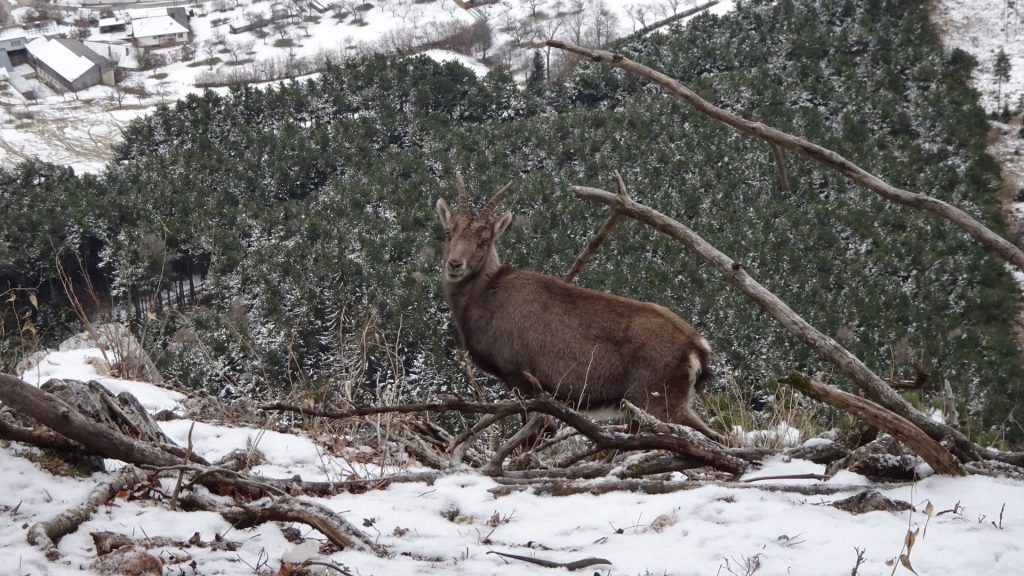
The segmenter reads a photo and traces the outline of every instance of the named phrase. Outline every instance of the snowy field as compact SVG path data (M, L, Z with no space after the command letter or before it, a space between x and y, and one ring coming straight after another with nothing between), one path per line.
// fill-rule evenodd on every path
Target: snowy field
M230 72L234 55L222 51L214 55L223 61L212 66L194 64L209 57L203 45L216 37L248 47L250 52L238 55L240 60L262 61L312 57L326 52L336 59L363 53L390 50L397 38L425 36L428 30L454 22L469 24L484 16L492 23L493 40L490 54L515 41L542 41L548 36L571 40L573 25L566 19L552 16L566 11L574 3L563 0L538 0L534 2L507 0L466 11L450 0L437 0L421 3L411 0L379 0L363 15L360 23L351 18L339 22L330 11L315 15L319 21L304 21L281 31L266 26L267 37L260 38L252 32L229 34L229 25L244 23L253 12L268 14L280 3L269 0L203 2L191 23L196 51L193 62L175 62L179 48L159 50L173 62L153 70L132 72L121 85L144 84L149 95L140 98L130 95L116 102L117 90L99 85L72 95L59 95L41 87L42 96L37 101L27 101L11 90L0 96L0 165L35 157L51 162L73 166L80 172L100 172L110 157L110 145L120 139L120 130L134 117L148 113L159 104L172 102L189 93L203 91L195 85L198 76L211 71ZM579 0L584 18L576 29L600 18L611 26L613 36L621 36L707 0ZM439 60L457 60L483 76L489 68L476 58L443 50L430 50L425 53ZM527 37L515 23L527 21L535 11L552 17L539 20L534 35ZM512 56L512 68L524 72L533 50L524 48ZM723 0L708 10L721 14L734 8L733 1ZM88 41L110 39L112 35L94 33ZM516 28L516 38L501 30ZM23 16L27 8L17 8L15 14ZM129 5L133 10L146 3ZM189 2L178 2L184 6L195 6ZM219 12L214 6L228 8Z
M492 551L563 562L599 557L609 563L588 568L588 575L712 575L735 574L845 576L853 571L859 549L865 558L858 574L890 574L894 569L885 563L901 555L907 530L920 530L908 560L917 574L1016 576L1024 562L1024 483L1003 479L930 477L913 484L873 486L866 478L845 471L826 483L844 489L836 495L812 496L754 488L707 486L658 496L615 491L604 495L540 496L525 490L498 497L488 490L499 486L493 479L467 471L443 477L432 483L394 483L387 489L315 499L371 534L392 553L389 560L350 550L328 556L354 574L390 576L425 574L516 575L565 573L488 553ZM89 567L95 556L90 532L108 530L141 539L186 541L197 533L204 543L219 535L238 546L232 551L193 547L157 546L151 551L165 562L164 574L222 574L232 576L278 573L283 558L307 558L309 553L286 540L278 524L238 531L215 513L170 511L165 502L115 499L78 530L59 541L62 559L51 563L26 542L26 528L84 500L90 490L110 473L83 479L55 477L21 455L30 449L13 443L0 451L0 548L5 561L0 573L24 576L95 574ZM192 439L197 453L213 461L233 449L256 447L268 460L254 471L266 477L334 480L375 473L364 466L331 456L306 437L269 431L196 423ZM51 354L23 378L35 384L55 376L97 380L113 391L133 391L150 411L179 405L183 395L148 384L101 377L95 370L98 348ZM915 505L915 511L851 514L828 505L868 487ZM746 477L822 473L823 467L809 462L776 460ZM191 420L160 423L167 435L185 446ZM758 486L818 482L809 480L761 481ZM321 534L299 525L304 537L324 541ZM173 481L165 479L163 490L172 491ZM899 565L895 573L912 574ZM109 470L121 464L107 460Z
M997 101L1009 102L1012 108L1024 95L1024 3L1004 0L940 0L934 3L933 17L948 48L958 47L973 55L978 61L979 65L975 72L975 85L982 94L982 103L987 112L997 111ZM1009 81L997 82L994 70L997 54L1001 50L1005 51L1010 63Z

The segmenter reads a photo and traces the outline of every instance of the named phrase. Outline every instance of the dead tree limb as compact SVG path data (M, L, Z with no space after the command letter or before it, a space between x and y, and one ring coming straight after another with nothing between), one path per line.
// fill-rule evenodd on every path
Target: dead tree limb
M131 487L145 480L145 473L131 465L123 467L112 479L95 487L83 503L47 520L32 525L27 532L27 541L34 546L39 547L50 561L56 560L60 556L56 545L62 537L75 531L83 523L89 520L98 508L112 499L124 488Z
M168 466L181 463L184 459L167 449L141 441L137 441L86 418L64 401L11 375L0 373L0 400L18 413L27 416L59 433L80 443L91 452L133 464L147 464L159 466ZM194 460L199 461L198 457L193 455Z
M697 5L678 13L657 21L634 32L633 35L640 36L644 35L660 28L708 9L718 4L721 0L709 0L701 4Z
M306 415L333 418L346 418L391 412L405 413L427 411L460 411L484 414L500 414L507 415L530 412L541 412L554 417L574 428L602 449L623 450L627 451L661 449L696 458L720 470L734 474L742 473L750 464L726 449L706 439L683 437L667 434L652 434L630 435L609 433L587 418L569 407L544 395L540 395L533 398L518 400L509 400L492 403L481 403L458 399L437 403L425 403L389 406L356 407L345 410L328 410L295 406L279 403L263 405L260 409L302 413Z
M518 447L528 441L531 437L540 432L546 421L545 417L535 414L511 437L502 444L482 470L486 475L495 475L501 473L504 460Z
M496 555L502 557L518 560L548 568L564 568L569 571L572 571L598 565L611 565L610 561L601 558L591 557L575 561L567 562L558 562L527 556L500 552L492 550L486 553Z
M778 381L789 385L811 398L839 408L856 416L876 427L887 432L897 440L909 447L913 436L922 432L913 423L889 410L869 400L826 385L804 374L795 371ZM925 443L920 450L932 450L937 446L941 449L941 453L924 454L914 449L915 453L927 462L938 461L950 453L943 447L935 443Z
M312 527L320 532L339 548L369 552L380 557L390 557L385 547L378 544L367 534L325 506L316 503L285 497L248 504L225 505L212 498L193 493L182 497L182 503L190 508L216 512L237 528L246 528L273 521L302 523Z
M310 526L321 532L333 543L343 549L350 549L373 553L379 557L389 557L388 551L384 547L378 544L364 532L325 506L288 497L250 505L237 505L218 511L222 516L237 528L251 527L268 521L299 522Z
M589 58L593 61L612 65L658 84L674 95L684 100L700 112L743 132L764 140L775 146L787 149L806 156L843 175L855 183L890 201L903 205L924 210L955 224L972 237L1019 270L1024 271L1024 252L1010 242L955 206L925 194L911 192L897 188L868 172L837 153L831 150L759 122L751 121L731 113L710 103L670 76L617 54L606 51L585 48L558 40L547 40L546 45Z
M609 235L614 227L621 218L621 214L613 211L604 224L599 230L585 249L576 259L568 272L564 278L564 282L572 282L581 269L589 260ZM623 179L617 170L615 174L619 188L620 194L628 194Z
M788 192L790 189L785 165L785 161L783 152L779 145L773 142L769 142L772 152L780 187L782 191Z
M473 426L466 428L451 444L448 449L450 454L449 465L453 467L461 465L470 446L469 440L473 438L487 428L506 417L506 416L498 414L487 414L480 418Z
M79 454L91 454L84 446L49 429L41 426L32 428L23 427L8 421L0 415L0 439L14 441L32 445L44 449L50 449Z
M919 421L932 422L927 416L919 413L855 356L830 337L815 328L794 311L784 302L751 277L742 266L714 247L686 226L626 196L588 187L575 186L571 188L578 198L605 204L612 209L646 224L679 241L722 275L736 288L756 303L793 335L807 345L821 357L836 366L848 377L869 394L884 400L885 406L912 420L919 430L905 434L907 447L922 457L938 474L963 475L964 471L948 451L931 436L921 430L926 430ZM919 418L910 418L907 414L916 414ZM945 436L945 430L939 432L940 438Z
M588 481L580 483L560 480L546 483L523 484L516 482L506 483L502 478L495 478L500 485L487 491L498 497L528 490L535 495L550 496L565 496L579 494L600 495L617 491L626 491L653 495L692 490L713 486L720 488L754 490L769 492L795 493L809 496L826 495L862 491L864 486L823 484L759 484L736 482L677 480L669 481L657 481L630 479L614 480L599 482Z

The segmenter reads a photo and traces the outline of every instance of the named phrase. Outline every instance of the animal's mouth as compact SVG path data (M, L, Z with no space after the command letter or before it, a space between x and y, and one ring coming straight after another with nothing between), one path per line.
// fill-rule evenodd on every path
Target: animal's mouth
M456 281L464 277L465 274L462 270L454 272L450 271L446 272L445 276L447 280L452 281Z

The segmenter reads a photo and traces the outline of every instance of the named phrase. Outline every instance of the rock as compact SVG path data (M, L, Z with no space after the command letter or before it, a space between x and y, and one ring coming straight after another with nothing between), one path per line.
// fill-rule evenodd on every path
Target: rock
M830 476L843 469L847 469L865 476L875 481L901 481L912 480L917 477L917 468L921 462L919 458L907 452L901 444L890 436L883 436L858 448L846 457L836 461L829 465L826 474Z
M128 536L114 532L106 531L99 531L97 532L91 532L90 535L93 539L94 544L98 556L103 556L123 547L133 545L133 540Z
M116 430L130 437L150 442L174 445L153 422L137 399L129 393L123 392L115 397L101 385L95 381L83 382L75 380L51 379L39 388L59 398L71 406L85 417L106 427ZM100 456L58 453L62 458L89 471L104 471L103 460ZM20 426L33 427L39 425L26 417L15 417Z
M88 418L96 422L118 430L130 437L150 442L172 443L151 419L143 406L131 393L123 392L115 396L96 381L83 382L69 379L50 379L39 388L62 399Z
M792 458L807 460L819 464L829 464L848 455L850 450L847 444L845 434L837 430L830 430L809 439L799 446L786 450L786 455Z
M129 378L158 383L163 381L155 365L133 334L120 323L99 324L95 329L95 334L86 331L70 337L60 344L59 351L67 351L98 347L107 352L111 373L120 377Z
M148 552L135 546L125 546L112 551L108 554L99 557L93 561L90 567L100 574L115 576L159 576L163 573L161 561Z
M18 362L15 368L15 374L20 375L28 373L37 367L40 363L53 350L45 349L35 352Z
M898 500L892 500L882 495L878 492L874 490L866 490L851 497L831 503L833 507L849 512L856 515L876 511L900 512L914 509L910 503Z

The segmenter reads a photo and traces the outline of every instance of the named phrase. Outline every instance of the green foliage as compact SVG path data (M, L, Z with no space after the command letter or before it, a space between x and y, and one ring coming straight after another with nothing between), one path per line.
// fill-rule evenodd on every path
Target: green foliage
M572 183L613 188L611 172L619 169L635 196L695 229L820 328L836 336L879 372L905 378L921 358L937 383L949 379L979 434L1003 427L1020 391L1021 357L1010 331L1018 292L1006 269L950 224L889 204L802 157L786 156L791 192L779 191L770 150L617 70L585 65L561 87L547 87L539 58L525 90L500 71L479 79L458 64L376 56L334 65L313 81L194 95L130 124L109 168L98 178L78 177L57 167L32 165L0 173L5 201L23 203L14 214L37 222L38 228L12 219L18 244L5 244L3 280L14 287L53 281L51 236L70 254L88 254L114 298L155 292L163 279L203 275L198 304L177 310L156 342L165 376L196 386L264 396L309 383L336 383L356 374L364 399L397 382L401 396L425 397L462 388L456 334L439 290L440 230L432 207L439 196L452 197L455 170L464 174L476 204L511 178L515 187L506 204L520 216L503 242L502 257L509 263L561 275L606 215L567 194ZM985 152L985 118L968 80L975 61L963 51L942 52L919 0L746 2L727 18L701 15L682 28L627 41L615 49L683 81L702 95L731 110L817 141L898 186L953 202L997 229L1004 227L993 195L999 168ZM638 224L622 224L580 276L580 284L670 306L706 334L716 352L717 369L748 390L768 385L791 368L811 373L826 367L679 245ZM51 176L33 180L33 169Z

